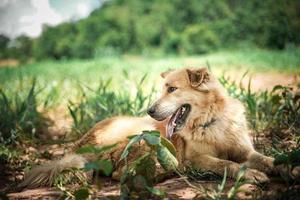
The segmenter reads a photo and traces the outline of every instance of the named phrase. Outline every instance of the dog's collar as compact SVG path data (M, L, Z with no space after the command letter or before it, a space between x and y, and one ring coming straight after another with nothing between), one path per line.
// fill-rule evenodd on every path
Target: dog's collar
M204 129L206 129L213 124L216 120L217 119L213 118L211 120L203 124L201 124L198 126Z

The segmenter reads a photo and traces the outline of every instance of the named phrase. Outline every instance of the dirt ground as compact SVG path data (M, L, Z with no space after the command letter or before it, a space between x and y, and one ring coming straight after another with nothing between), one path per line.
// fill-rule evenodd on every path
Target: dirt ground
M38 147L34 147L30 145L24 147L24 151L25 155L18 161L16 161L16 166L10 170L6 170L5 166L0 166L0 193L6 190L8 186L21 180L23 176L23 169L17 168L22 164L19 162L42 163L48 160L56 158L64 153L64 147L60 144L56 144L52 145L42 145ZM168 199L203 199L203 194L191 187L180 177L174 177L156 185L157 188L162 188L168 195ZM53 125L48 130L49 134L42 139L47 140L51 139L53 142L62 140L67 133L70 132L72 122L71 118L67 115L67 111L64 107L59 107L45 114L53 121ZM257 74L252 76L252 87L255 91L259 90L270 89L277 84L285 85L293 84L291 85L300 84L300 75L286 75L277 73L267 74ZM285 183L282 181L275 180L263 187L263 195L259 186L248 184L243 186L238 198L241 199L250 199L252 198L251 194L256 193L260 195L268 196L268 199L277 199L278 195L284 191L286 187ZM63 195L63 192L55 188L40 188L36 189L32 189L19 192L13 192L11 189L8 195L7 195L9 199L57 199ZM119 183L107 178L103 178L103 188L94 193L92 197L94 199L119 199ZM209 189L217 188L221 181L200 181L192 183L197 185L197 184ZM235 181L228 179L227 189L228 191ZM241 83L246 86L248 82L247 78ZM36 159L35 154L39 152L40 157ZM235 77L240 77L240 74L231 74Z
M179 199L183 200L194 199L206 199L204 193L197 190L189 186L182 178L178 177L174 177L156 185L156 188L163 189L166 193L168 199ZM253 194L256 194L257 197L264 196L264 199L277 199L278 196L284 192L286 187L284 182L273 181L267 185L263 186L258 186L251 184L246 184L241 187L237 196L237 199L253 199ZM57 199L63 197L63 192L58 189L54 188L39 188L37 189L32 189L8 194L8 198L13 200L26 199ZM92 199L101 199L105 200L110 199L120 199L120 190L119 183L108 178L102 178L103 189L99 190L93 190L97 191L90 195ZM200 185L204 187L209 190L212 189L217 189L218 185L221 181L199 181L195 182L191 181L195 185ZM234 180L227 180L225 191L228 192L234 184Z

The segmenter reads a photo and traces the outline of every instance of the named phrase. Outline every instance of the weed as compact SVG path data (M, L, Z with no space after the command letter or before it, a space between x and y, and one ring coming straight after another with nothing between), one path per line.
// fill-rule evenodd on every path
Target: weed
M129 136L130 140L123 152L121 156L120 160L125 160L125 169L122 175L121 180L121 199L132 199L140 197L149 197L153 195L160 197L164 197L165 193L161 190L157 189L153 187L155 182L156 170L156 160L167 171L176 170L178 163L175 156L175 149L173 145L167 140L160 136L160 133L155 131L143 131L142 135ZM133 145L141 142L144 141L148 147L150 147L148 151L130 163L127 162L127 158L130 154L130 150L133 146Z
M130 115L137 116L145 114L145 110L150 104L152 99L152 95L148 96L143 93L142 84L146 76L144 76L138 83L135 88L123 88L116 92L112 91L114 90L109 89L110 81L101 81L97 89L95 90L88 88L88 90L93 94L89 95L82 89L82 97L79 103L70 102L68 108L74 122L73 131L80 134L84 133L88 130L97 122L109 117L120 115ZM155 92L152 90L151 95Z
M39 103L37 99L39 92L36 88L36 80L34 79L28 92L23 91L21 92L17 91L9 96L8 96L4 90L0 88L0 143L6 145L15 144L15 142L25 138L30 139L36 138L38 132L42 132L47 122L49 122L38 110Z
M225 169L223 179L221 183L221 184L218 185L216 190L212 190L212 191L207 190L207 198L213 200L232 200L237 198L237 194L241 191L239 191L241 187L242 186L248 183L246 182L248 181L243 180L243 178L246 168L244 167L242 167L236 176L234 185L227 191L229 192L225 192L226 181L227 177L227 171L225 167Z
M103 159L101 159L101 155L111 151L118 145L114 145L105 146L100 148L90 145L84 146L76 150L76 154L92 154L96 159L87 163L86 163L83 169L73 169L73 168L65 170L56 177L55 178L53 185L62 191L63 191L65 198L80 199L80 200L87 199L92 192L92 188L90 182L93 172L95 172L95 182L100 190L101 186L101 182L98 178L100 172L107 176L111 175L113 168L111 161ZM65 185L76 183L79 187L71 189Z
M283 131L291 133L299 133L300 123L300 85L295 88L278 85L274 86L273 90L269 91L265 91L253 92L251 89L251 78L246 89L242 84L242 78L239 84L229 79L224 76L222 76L219 80L227 89L230 95L242 101L246 105L247 115L252 129L259 133L268 131L272 133L276 132L279 134L283 132Z

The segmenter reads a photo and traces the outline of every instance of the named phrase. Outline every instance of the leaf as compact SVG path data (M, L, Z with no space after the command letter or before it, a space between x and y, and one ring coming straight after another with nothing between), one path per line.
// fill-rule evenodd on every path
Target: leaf
M75 127L77 127L79 123L78 122L77 117L75 111L75 109L74 111L70 105L68 105L68 109L74 122Z
M273 87L272 92L272 93L278 90L284 89L285 87L281 85L277 85Z
M156 146L160 144L160 133L156 131L149 132L143 131L143 137L142 135L143 139L147 142L147 144L151 145Z
M81 147L78 149L76 151L77 154L91 153L95 153L96 149L96 147L91 145L88 145Z
M80 148L76 150L77 155L78 154L91 153L98 154L103 153L109 151L115 147L117 146L117 144L114 144L105 146L99 148L92 145L87 145Z
M221 184L218 185L218 189L219 191L223 191L226 183L227 177L227 168L225 167L223 178Z
M139 82L138 85L142 85L142 84L146 78L147 77L147 73L146 75L145 73Z
M273 95L271 98L271 102L274 104L279 104L281 99L281 96L276 94L277 95Z
M100 169L100 165L98 161L94 161L96 162L89 162L85 164L84 168L86 171L93 170L99 170Z
M128 156L129 152L130 149L133 144L138 142L142 139L141 135L134 135L136 136L132 136L128 137L130 140L123 151L121 155L119 160L123 160L124 158Z
M244 175L246 171L246 166L244 165L243 164L239 171L236 177L236 181L240 181ZM226 174L227 176L227 171Z
M296 149L297 150L292 150L289 154L289 158L293 167L296 166L300 166L300 150Z
M100 163L100 170L107 176L111 175L111 174L113 171L113 166L111 162L112 161L106 160L100 160L99 165Z
M88 198L89 194L89 192L87 188L81 188L79 189L74 192L75 199L78 200L84 200Z
M167 171L171 170L175 170L178 165L178 160L177 162L176 156L175 158L171 152L165 147L164 146L160 146L157 150L157 158L161 166Z
M147 183L145 178L143 177L144 176L138 175L134 177L133 180L133 184L136 190L137 189L141 190L147 187Z
M107 145L100 148L96 148L95 153L97 154L104 153L111 150L117 146L117 144L113 144L111 145Z
M164 196L165 194L165 192L159 189L152 187L146 186L147 190L153 194L157 195L158 196Z
M274 161L274 165L287 164L288 164L289 159L287 155L285 154L281 154L277 156L276 156Z
M113 169L113 165L112 165L111 161L107 160L98 160L98 161L86 163L84 168L86 171L93 170L97 170L102 172L107 176L108 176L112 173Z
M142 135L149 134L153 135L157 137L160 137L160 132L158 131L153 131L155 130L150 131L146 131L148 130L144 131L143 130Z
M121 192L120 199L123 200L128 200L129 199L129 195L130 191L127 185L125 184L121 184L121 189L120 187Z
M166 138L161 136L161 144L165 147L176 157L176 149L174 145L167 139Z
M141 175L146 179L147 183L148 186L152 186L153 182L153 181L155 178L156 167L156 163L154 159L153 158L152 153L148 152L147 152L139 158L134 161L132 167L134 167L135 173Z

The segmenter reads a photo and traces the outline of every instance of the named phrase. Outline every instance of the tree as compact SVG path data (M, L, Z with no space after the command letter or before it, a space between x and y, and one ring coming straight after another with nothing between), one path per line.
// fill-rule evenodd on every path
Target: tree
M7 51L8 45L10 41L10 39L6 36L2 34L0 34L0 59L6 58L7 56Z

